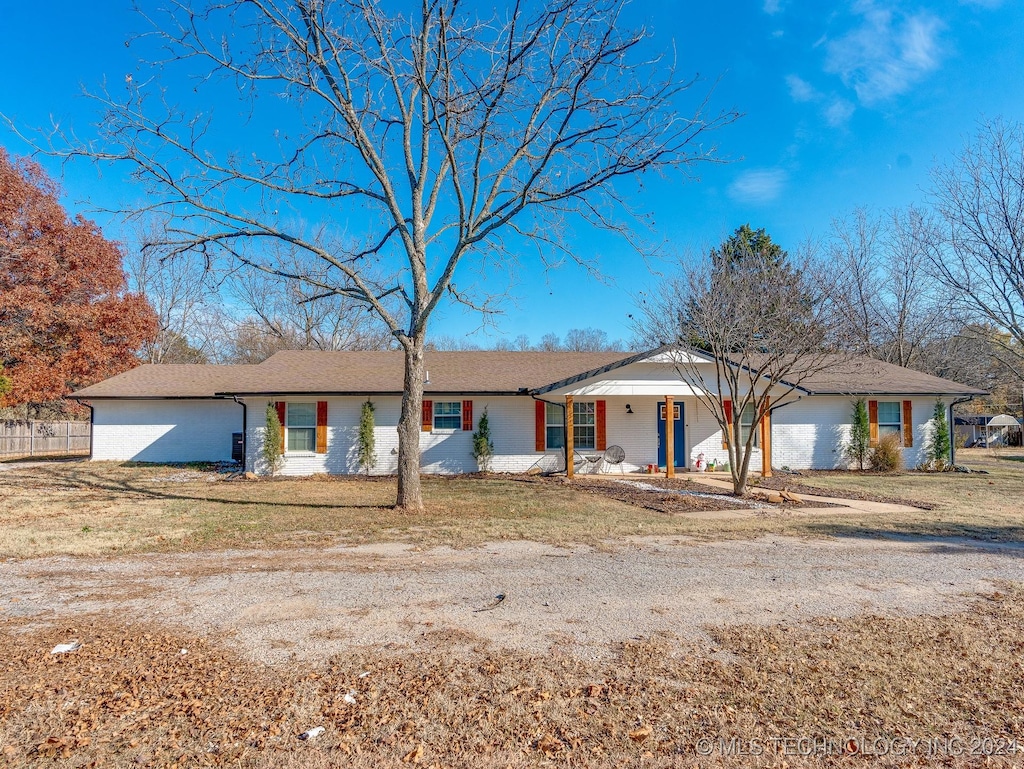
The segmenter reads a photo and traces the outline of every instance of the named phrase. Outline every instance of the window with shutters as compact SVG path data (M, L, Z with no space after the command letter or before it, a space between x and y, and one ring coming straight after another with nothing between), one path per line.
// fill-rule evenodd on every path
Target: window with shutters
M747 403L744 407L740 417L740 445L745 445L747 439L751 431L755 425L755 405L751 403ZM759 431L755 431L753 446L758 447L760 438Z
M545 428L547 449L560 449L564 448L565 442L565 436L563 416L565 409L554 403L547 403L545 406L545 417L546 423Z
M878 435L880 440L888 435L893 434L902 439L901 404L899 401L890 402L878 401Z
M286 440L285 444L287 452L314 452L316 447L316 428L317 422L316 403L296 403L288 402L286 409Z
M435 401L433 405L433 430L455 431L462 427L462 413L461 409L462 405L460 401L450 402Z
M595 403L591 402L573 402L574 425L573 432L574 447L579 450L593 450L596 446L596 412Z

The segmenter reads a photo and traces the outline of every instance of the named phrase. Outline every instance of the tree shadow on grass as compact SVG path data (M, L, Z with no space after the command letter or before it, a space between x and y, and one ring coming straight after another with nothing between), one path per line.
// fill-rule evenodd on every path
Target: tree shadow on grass
M874 525L863 523L813 521L806 524L805 531L819 536L910 543L928 546L930 552L945 553L972 551L998 552L1002 555L1024 558L1024 524L985 525L937 521L933 523L910 523L894 525Z
M348 503L322 503L295 501L278 501L266 499L240 499L229 496L217 496L176 492L169 489L158 488L126 479L117 480L98 472L82 468L53 467L47 478L50 484L100 492L133 495L137 498L194 502L205 502L215 504L292 509L303 508L321 510L353 509L360 510L372 510L389 509L392 505ZM145 467L156 469L168 466L158 465L146 465Z

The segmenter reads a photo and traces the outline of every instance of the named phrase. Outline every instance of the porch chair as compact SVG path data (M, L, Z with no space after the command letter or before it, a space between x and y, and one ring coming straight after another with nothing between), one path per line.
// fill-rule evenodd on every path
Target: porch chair
M618 465L620 470L620 474L624 474L623 462L626 456L624 449L618 445L613 445L608 447L603 456L603 463L613 466Z

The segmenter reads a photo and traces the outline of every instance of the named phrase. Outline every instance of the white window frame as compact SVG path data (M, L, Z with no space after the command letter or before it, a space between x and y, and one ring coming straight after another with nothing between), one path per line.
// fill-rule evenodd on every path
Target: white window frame
M434 401L432 409L432 431L438 433L451 433L461 430L462 426L462 401ZM440 426L437 419L451 419L454 417L457 421L456 426ZM455 413L439 414L439 406L455 406Z
M901 401L877 401L878 412L877 417L878 438L880 442L887 434L894 434L898 437L901 446L903 442L903 406ZM883 405L890 405L896 408L897 421L883 421L882 416Z
M316 442L317 414L317 404L312 402L295 401L297 402L286 402L286 416L284 428L285 432L285 454L315 454ZM309 431L311 440L309 449L290 449L290 437L293 431ZM312 422L309 424L293 422L292 411L292 406L312 406Z
M750 430L755 430L754 440L752 444L753 447L758 447L760 442L760 430L758 429L758 422L754 418L756 415L756 407L754 403L747 403L742 410L740 417L740 434L738 443L742 446L746 444L746 440ZM746 420L749 413L749 421Z
M545 402L545 445L548 450L563 450L565 447L564 412L564 406L553 403ZM553 428L557 431L560 441L557 445L554 445L551 440Z
M573 401L573 419L574 449L588 451L596 450L596 403L592 401ZM581 439L584 430L590 431L592 438L588 444ZM590 422L584 422L582 417L589 417Z

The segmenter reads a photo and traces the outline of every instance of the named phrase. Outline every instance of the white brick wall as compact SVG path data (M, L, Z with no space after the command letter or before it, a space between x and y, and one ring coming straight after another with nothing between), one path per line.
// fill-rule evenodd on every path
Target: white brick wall
M217 399L191 400L100 400L94 402L93 444L92 458L96 460L164 462L208 461L226 461L231 459L231 433L242 431L242 407L230 400Z
M772 458L774 468L788 467L792 469L829 469L849 466L842 453L842 446L848 440L855 398L839 396L807 396L799 401L774 411L772 420L773 448ZM925 461L931 428L935 399L930 397L881 396L872 396L870 400L895 401L912 400L913 446L902 449L906 468L913 468Z
M231 433L241 430L242 408L230 400L137 400L99 401L95 406L93 458L100 460L171 462L229 460L231 453ZM772 422L773 467L828 469L845 465L840 446L847 439L853 400L845 396L809 397L774 411ZM474 400L474 430L484 409L488 409L496 455L491 466L494 472L523 472L538 464L547 471L564 468L561 451L535 452L534 400L525 396L474 397L454 395L433 400ZM622 445L627 455L622 468L627 472L657 461L657 406L661 396L606 396L607 445ZM362 397L328 398L328 454L287 454L282 475L359 473L356 444ZM463 473L477 470L471 454L471 432L420 432L422 467L428 473ZM721 462L728 461L717 422L696 398L678 398L684 407L685 465L691 468L698 452ZM397 427L400 411L400 397L374 397L377 461L374 474L391 474L397 470ZM934 399L913 398L914 446L904 449L905 464L912 468L924 460ZM247 469L265 472L260 456L267 400L250 398L248 402ZM760 451L755 450L749 467L760 470ZM903 400L897 396L878 396L877 400ZM316 396L292 399L315 402ZM627 402L634 413L625 413Z

